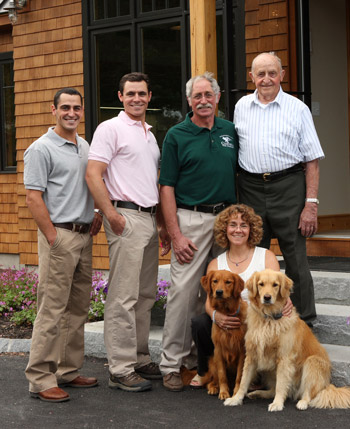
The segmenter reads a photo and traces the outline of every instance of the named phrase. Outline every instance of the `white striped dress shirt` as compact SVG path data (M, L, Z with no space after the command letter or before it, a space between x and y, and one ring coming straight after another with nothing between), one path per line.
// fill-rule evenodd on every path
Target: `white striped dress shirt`
M275 172L289 168L301 162L307 162L325 157L317 135L310 110L302 101L284 92L281 88L275 100L267 104L262 104L258 99L257 90L252 94L242 97L237 103L235 108L234 121L239 139L239 164L244 170L253 173Z

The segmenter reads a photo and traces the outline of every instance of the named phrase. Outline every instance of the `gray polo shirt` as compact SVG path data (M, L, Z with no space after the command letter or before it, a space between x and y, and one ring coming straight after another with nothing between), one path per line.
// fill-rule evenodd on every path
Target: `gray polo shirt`
M61 223L70 222L84 224L88 224L92 222L94 214L93 209L93 200L89 192L85 179L85 174L88 160L89 144L82 138L77 135L77 144L67 141L55 133L51 127L48 132L31 144L24 154L24 184L26 189L37 190L43 192L43 198L53 223Z

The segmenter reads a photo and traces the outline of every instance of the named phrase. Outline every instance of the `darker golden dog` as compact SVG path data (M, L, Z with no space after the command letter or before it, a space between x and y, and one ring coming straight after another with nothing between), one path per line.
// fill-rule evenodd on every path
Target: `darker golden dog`
M246 329L245 322L247 307L247 303L241 299L241 293L244 287L244 282L238 275L225 270L216 270L209 273L201 278L201 283L208 295L212 308L226 315L234 315L241 320L241 328L225 330L213 323L212 330L212 339L214 346L214 355L210 358L209 365L209 370L203 378L203 384L207 384L208 393L213 395L219 393L219 399L223 400L230 397L227 375L227 371L232 371L236 376L234 387L234 393L238 390L241 378L244 361L244 337Z
M225 405L241 405L246 394L251 381L255 376L257 372L261 373L268 390L258 390L247 394L251 398L273 398L273 402L269 406L268 411L281 411L284 407L284 403L287 397L298 400L296 407L302 411L309 407L320 408L350 408L350 388L346 387L338 388L330 384L331 370L331 364L326 351L313 334L309 327L299 317L294 308L291 317L282 317L282 310L290 294L293 282L283 273L270 270L265 270L260 272L256 272L246 283L249 293L250 304L247 315L247 331L245 339L246 351L246 356L240 388L234 397L225 400Z

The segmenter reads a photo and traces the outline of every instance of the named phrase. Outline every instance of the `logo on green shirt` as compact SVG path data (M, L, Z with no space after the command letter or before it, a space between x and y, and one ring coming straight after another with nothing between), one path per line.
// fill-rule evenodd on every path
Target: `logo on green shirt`
M220 138L220 142L223 147L228 147L233 149L234 148L233 137L229 135L221 135Z

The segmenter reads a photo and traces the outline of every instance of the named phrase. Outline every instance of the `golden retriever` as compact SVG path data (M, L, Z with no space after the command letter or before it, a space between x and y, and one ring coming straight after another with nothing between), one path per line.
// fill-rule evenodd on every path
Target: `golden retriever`
M226 315L234 315L241 320L241 328L225 330L213 323L212 328L212 339L214 346L214 354L209 361L209 370L204 376L202 380L203 384L207 384L207 389L209 394L214 395L219 393L219 399L223 400L230 397L227 375L228 370L234 372L236 376L234 390L234 394L238 390L241 379L245 355L244 348L244 337L246 330L245 320L247 309L247 303L241 299L241 293L244 288L244 282L238 275L226 270L216 270L209 273L201 278L201 283L208 295L212 308Z
M283 273L267 269L263 271L254 273L246 283L249 294L250 304L247 315L247 331L245 339L246 355L241 384L237 394L225 401L225 405L233 406L242 404L250 383L257 372L261 372L268 390L257 390L248 394L249 398L273 398L273 402L268 406L268 411L281 411L284 407L284 403L287 397L298 400L296 407L300 410L304 410L309 407L320 408L350 408L350 388L346 387L338 388L330 384L331 370L331 364L327 353L318 341L308 326L299 317L294 308L291 317L282 317L282 310L289 296L293 282Z

